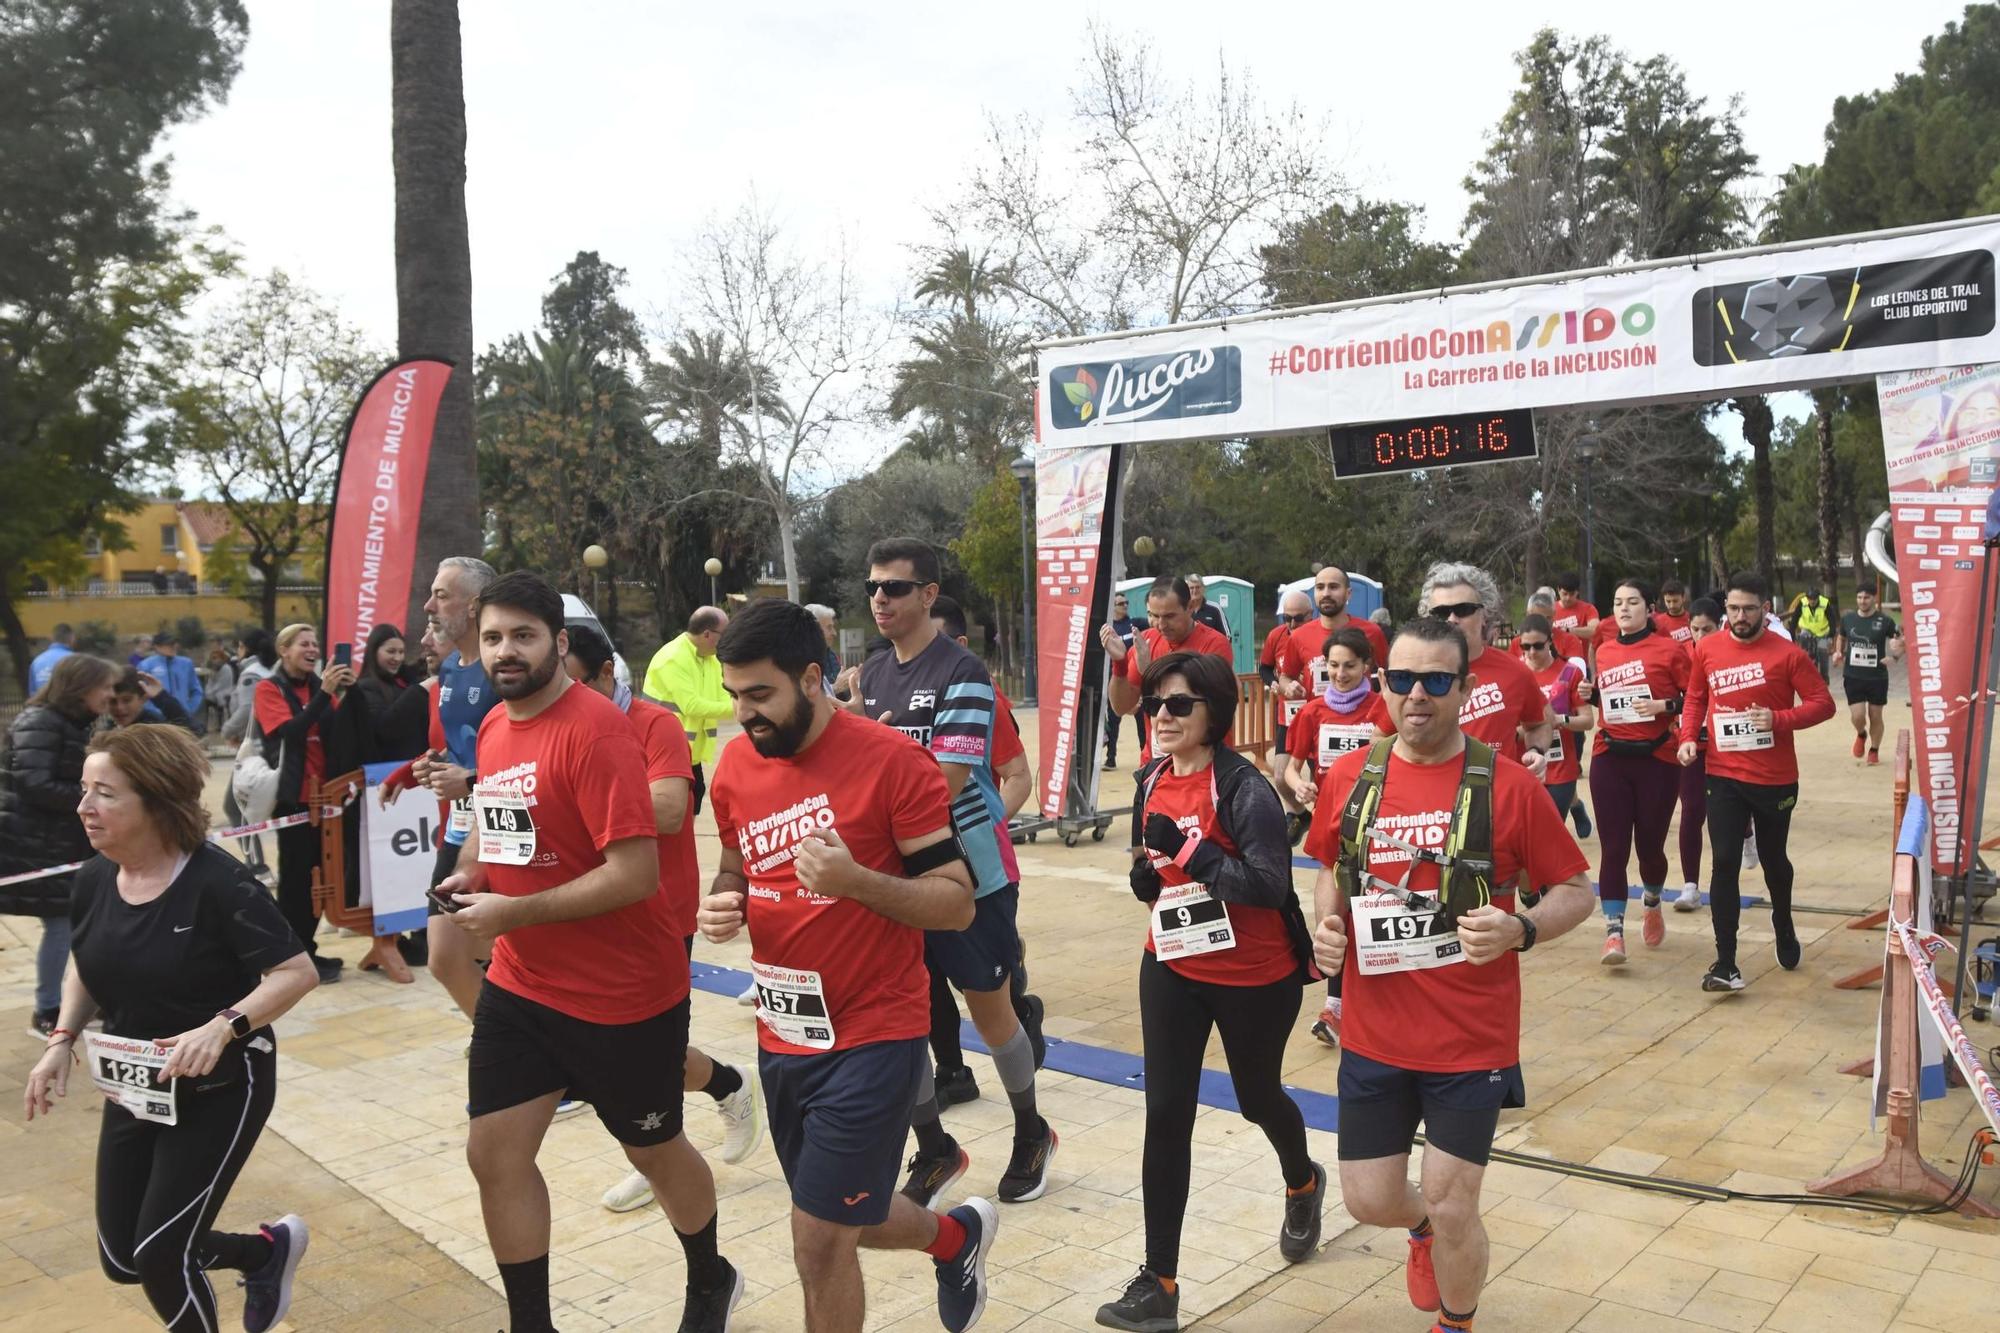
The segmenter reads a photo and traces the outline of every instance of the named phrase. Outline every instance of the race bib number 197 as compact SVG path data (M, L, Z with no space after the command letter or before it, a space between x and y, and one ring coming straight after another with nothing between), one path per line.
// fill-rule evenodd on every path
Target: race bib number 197
M1365 975L1434 968L1464 961L1463 951L1456 932L1446 926L1443 912L1413 910L1392 894L1369 893L1353 901L1354 943L1359 971Z

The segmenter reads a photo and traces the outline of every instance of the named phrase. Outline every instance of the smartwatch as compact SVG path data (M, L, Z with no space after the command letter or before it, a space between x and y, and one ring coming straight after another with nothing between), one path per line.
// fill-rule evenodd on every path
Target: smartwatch
M1538 930L1534 920L1524 913L1517 912L1512 915L1522 926L1524 934L1522 942L1516 947L1515 951L1524 953L1533 948L1537 940Z
M233 1008L224 1008L216 1016L229 1021L234 1038L241 1039L246 1037L253 1031L251 1021L247 1015Z

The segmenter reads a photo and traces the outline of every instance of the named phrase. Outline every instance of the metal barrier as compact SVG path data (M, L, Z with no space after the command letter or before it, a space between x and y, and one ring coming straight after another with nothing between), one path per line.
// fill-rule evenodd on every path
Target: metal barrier
M394 937L375 935L373 911L366 907L348 907L345 902L346 868L345 818L348 810L357 809L367 790L363 771L355 770L326 781L319 790L317 800L309 805L320 833L321 853L312 876L312 894L315 914L336 927L350 929L371 938L370 954L361 964L364 971L376 966L398 984L411 984L415 978L396 946Z

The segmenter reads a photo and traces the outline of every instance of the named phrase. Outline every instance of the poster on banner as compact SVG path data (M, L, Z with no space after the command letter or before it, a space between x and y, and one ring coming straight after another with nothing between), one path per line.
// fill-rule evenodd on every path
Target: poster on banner
M1110 447L1044 447L1036 453L1036 577L1037 653L1041 762L1038 804L1045 818L1060 816L1074 757L1080 747L1093 754L1102 716L1082 717L1084 672L1090 657L1096 626L1092 623L1113 459Z
M438 800L423 787L405 788L385 808L380 801L380 782L401 765L386 763L365 766L364 773L368 784L358 802L362 818L360 902L372 911L374 933L379 936L424 929L427 918L426 897L436 859L440 832Z
M1885 374L1877 380L1895 557L1900 580L1909 689L1914 723L1914 760L1920 791L1930 806L1930 861L1939 873L1958 874L1967 852L1960 835L1965 793L1961 768L1969 733L1986 712L1970 707L1982 575L1990 554L1983 541L1984 514L2000 477L2000 366L1983 365Z
M1543 277L1476 290L1067 341L1039 350L1037 437L1045 447L1300 434L1341 425L1512 409L1682 401L1833 382L1887 372L2000 360L1995 282L2000 220L1981 219L1892 236L1836 238L1800 247L1635 267L1573 278Z

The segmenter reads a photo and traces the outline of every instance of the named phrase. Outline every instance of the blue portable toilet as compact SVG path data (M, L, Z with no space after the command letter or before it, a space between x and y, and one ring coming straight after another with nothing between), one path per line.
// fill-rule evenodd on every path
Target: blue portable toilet
M1351 589L1347 612L1356 619L1370 618L1373 612L1385 604L1382 583L1367 576L1350 570L1347 574ZM1314 581L1312 575L1280 586L1272 608L1273 615L1281 615L1284 596L1294 590L1304 593L1311 600Z

